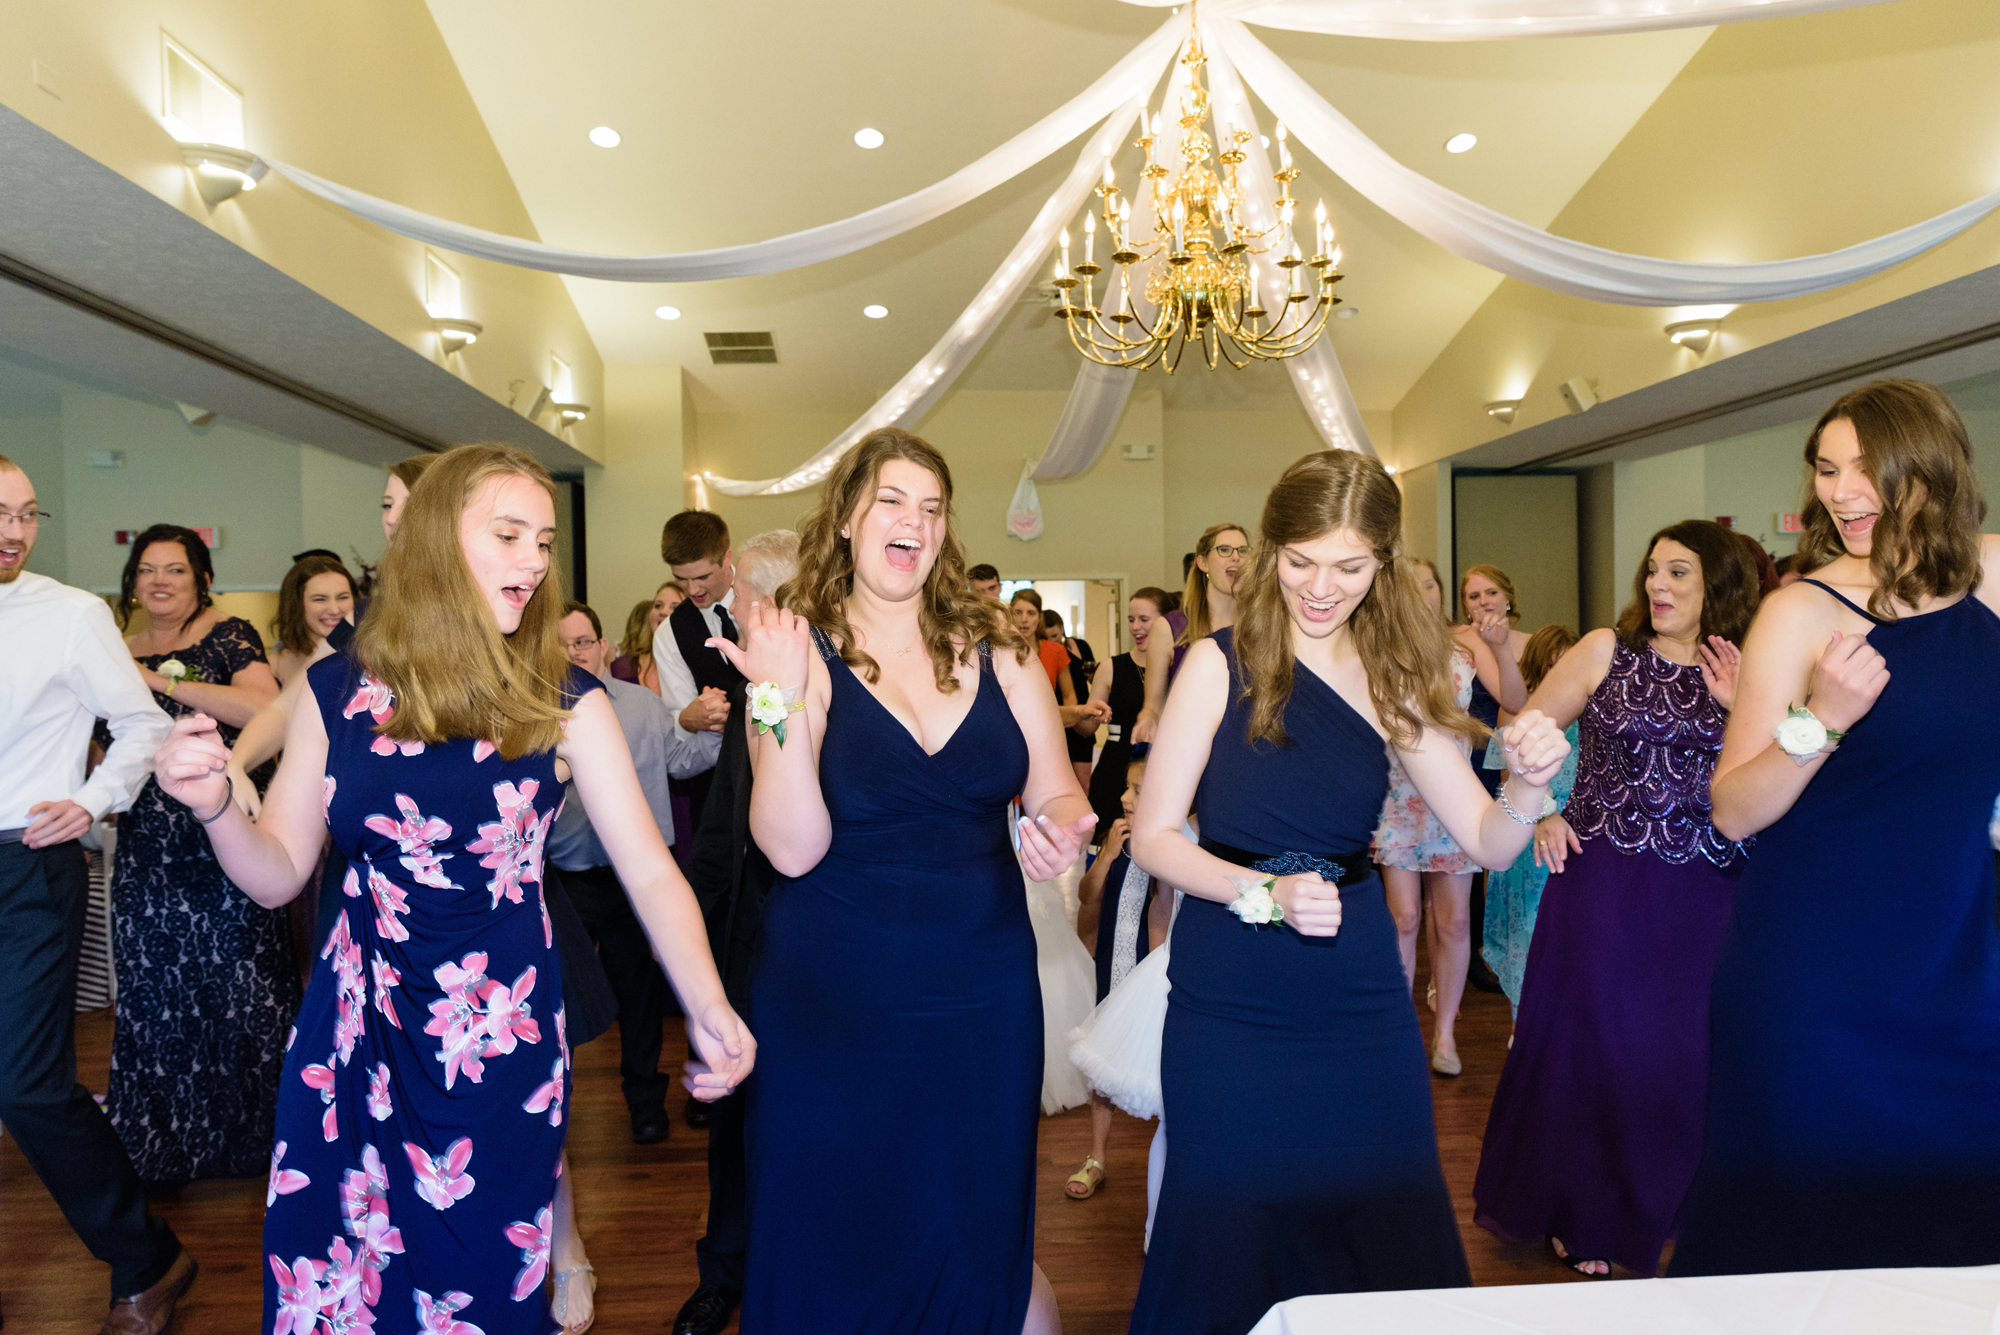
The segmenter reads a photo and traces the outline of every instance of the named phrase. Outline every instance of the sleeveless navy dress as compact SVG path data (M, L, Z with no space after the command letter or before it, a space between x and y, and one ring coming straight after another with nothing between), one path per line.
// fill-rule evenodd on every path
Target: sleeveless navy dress
M312 665L307 676L328 735L324 800L329 833L348 861L333 925L304 1000L281 1080L264 1231L265 1331L411 1330L480 1330L487 1335L546 1335L552 1327L545 1287L570 1075L560 961L541 888L543 843L561 800L552 751L505 760L488 741L393 742L375 733L396 707L388 687L341 653ZM599 684L573 667L563 695L567 705Z
M1952 606L1872 627L1867 640L1888 661L1888 685L1784 816L1763 832L1742 880L1711 993L1712 1062L1705 1148L1684 1215L1672 1274L1691 1275L1847 1268L1980 1265L2000 1262L2000 934L1995 927L1996 883L1988 826L2000 780L2000 619L1974 596Z
M1165 1122L1172 1127L1163 1183L1131 1329L1137 1335L1243 1335L1277 1302L1307 1294L1467 1286L1470 1276L1438 1152L1426 1051L1400 962L1395 927L1366 853L1388 789L1387 747L1375 730L1316 674L1299 665L1284 719L1290 746L1248 742L1249 704L1233 689L1195 799L1205 847L1255 854L1255 868L1281 874L1317 868L1327 880L1344 879L1337 863L1362 875L1342 888L1343 924L1334 937L1304 938L1285 926L1247 926L1214 900L1186 896L1173 931L1161 1069ZM1237 677L1232 629L1213 634Z
M972 711L934 755L879 703L816 630L833 688L820 755L820 783L833 828L830 850L804 877L779 878L770 891L752 979L750 1021L760 1045L747 1114L750 1230L741 1328L745 1335L1020 1335L1032 1277L1036 1137L1044 1057L1036 946L1006 809L1028 776L1028 751L983 644Z

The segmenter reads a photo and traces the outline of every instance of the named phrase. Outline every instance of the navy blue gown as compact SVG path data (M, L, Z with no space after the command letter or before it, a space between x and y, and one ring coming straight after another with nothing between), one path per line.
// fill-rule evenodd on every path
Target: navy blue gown
M1672 1274L1691 1275L1847 1268L1976 1265L2000 1262L2000 934L1995 927L1995 866L1987 834L2000 775L2000 618L1973 596L1949 607L1872 627L1867 640L1888 661L1888 686L1784 816L1765 831L1742 879L1711 993L1712 1067L1704 1153L1684 1213Z
M1336 937L1306 938L1285 927L1243 925L1220 903L1188 895L1173 929L1161 1075L1170 1150L1132 1325L1134 1335L1243 1335L1277 1302L1306 1294L1466 1286L1471 1279L1438 1154L1426 1052L1398 953L1396 930L1366 853L1388 789L1387 751L1379 734L1324 681L1300 665L1284 718L1289 747L1248 742L1249 704L1233 690L1195 798L1205 848L1278 875L1317 868L1328 881L1361 875L1341 890L1344 920ZM1232 630L1213 634L1236 674Z
M833 828L830 849L807 875L777 880L770 892L751 983L750 1022L760 1042L747 1113L750 1227L741 1328L745 1335L1019 1335L1027 1312L1032 1274L1036 1137L1043 1066L1043 1025L1034 939L1020 867L1012 850L1006 806L1028 777L1028 750L982 644L977 692L969 714L936 754L928 754L815 632L833 687L820 756L820 782Z

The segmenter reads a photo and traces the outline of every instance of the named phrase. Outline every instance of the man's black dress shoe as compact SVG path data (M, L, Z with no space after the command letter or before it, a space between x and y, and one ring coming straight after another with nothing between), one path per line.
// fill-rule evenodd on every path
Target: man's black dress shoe
M673 1335L719 1335L727 1327L731 1315L742 1297L738 1290L718 1285L702 1284L681 1307L672 1327Z
M662 1104L639 1106L629 1109L633 1139L636 1144L646 1145L658 1143L667 1139L671 1130L671 1119Z
M707 1130L712 1123L713 1113L711 1104L690 1096L684 1111L684 1119L689 1127L698 1130Z

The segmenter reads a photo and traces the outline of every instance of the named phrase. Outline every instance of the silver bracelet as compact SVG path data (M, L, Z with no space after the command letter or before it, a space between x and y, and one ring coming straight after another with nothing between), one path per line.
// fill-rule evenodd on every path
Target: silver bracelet
M206 817L196 816L197 822L204 826L210 825L221 818L227 811L233 803L233 776L225 774L226 791L223 801L216 811Z
M1516 824L1527 826L1535 825L1540 817L1532 817L1524 815L1513 805L1505 790L1504 780L1496 790L1498 802L1505 814Z

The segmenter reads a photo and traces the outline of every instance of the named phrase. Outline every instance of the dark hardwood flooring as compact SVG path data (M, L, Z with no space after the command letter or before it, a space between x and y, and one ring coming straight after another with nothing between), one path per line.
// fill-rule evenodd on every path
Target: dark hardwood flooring
M597 1330L613 1334L664 1329L697 1280L692 1245L701 1232L706 1201L705 1136L678 1122L669 1141L649 1148L632 1145L617 1080L616 1031L577 1051L570 1147L581 1226L600 1279ZM1119 1116L1112 1133L1108 1184L1092 1200L1065 1200L1061 1186L1090 1148L1088 1108L1042 1121L1039 1149L1037 1258L1057 1291L1067 1335L1123 1335L1142 1266L1145 1166L1152 1125ZM12 1142L0 1140L0 1296L11 1335L93 1335L105 1311L108 1270L84 1250ZM1488 1109L1504 1058L1510 1022L1505 998L1469 990L1459 1028L1463 1076L1433 1080L1441 1153L1475 1280L1479 1284L1561 1282L1573 1278L1539 1246L1506 1244L1472 1224L1471 1189ZM173 1329L179 1335L245 1335L258 1329L264 1268L259 1244L265 1181L206 1181L155 1202L203 1267ZM108 1011L78 1017L79 1064L85 1084L101 1092L108 1072L112 1017Z

